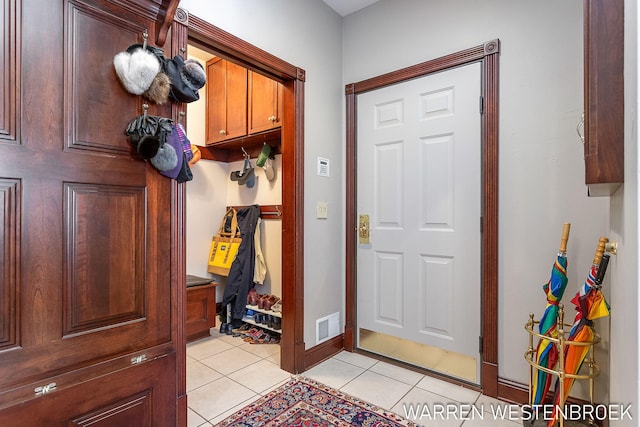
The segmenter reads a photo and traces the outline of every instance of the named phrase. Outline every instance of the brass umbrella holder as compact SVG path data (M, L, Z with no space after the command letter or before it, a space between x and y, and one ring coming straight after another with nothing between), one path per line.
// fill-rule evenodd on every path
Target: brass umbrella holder
M558 334L557 338L550 337L539 333L535 330L535 326L539 324L539 321L534 320L534 314L530 312L529 319L524 328L529 333L529 347L523 356L530 366L529 397L529 405L533 405L533 380L537 377L538 371L543 371L556 377L559 379L558 384L560 396L564 395L564 380L570 378L589 381L589 402L593 407L594 401L594 388L595 378L600 374L600 370L595 360L595 353L594 346L600 342L600 335L594 332L594 339L587 341L574 341L567 339L564 326L571 328L572 325L564 323L564 311L563 304L559 304L557 327ZM564 369L564 359L565 349L569 346L589 346L588 355L583 364L588 367L588 373L580 374L574 374L566 373ZM559 357L557 369L552 369L541 366L536 363L536 359L534 343L534 338L547 340L557 345ZM567 400L563 396L556 405L563 409ZM560 416L557 422L561 427L564 427L564 417ZM592 420L586 420L588 424L596 425ZM534 411L537 408L529 408ZM533 420L530 425L534 425Z

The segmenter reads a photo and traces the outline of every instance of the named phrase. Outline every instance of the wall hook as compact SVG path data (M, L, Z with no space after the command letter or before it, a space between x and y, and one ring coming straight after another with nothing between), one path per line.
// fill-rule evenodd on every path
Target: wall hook
M147 29L145 27L143 34L142 33L143 39L143 49L144 51L147 47L148 40L149 36Z
M142 107L143 109L143 115L145 119L147 118L149 105L147 103L143 103Z
M250 157L248 153L246 151L244 147L241 147L242 153L243 151L244 156L246 159L250 159Z

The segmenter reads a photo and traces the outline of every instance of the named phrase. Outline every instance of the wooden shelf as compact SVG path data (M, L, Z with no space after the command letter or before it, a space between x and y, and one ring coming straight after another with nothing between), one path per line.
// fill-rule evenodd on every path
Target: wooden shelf
M246 305L246 308L249 309L253 310L253 311L277 317L282 318L282 314L281 312L277 312L270 310L259 309L257 305Z

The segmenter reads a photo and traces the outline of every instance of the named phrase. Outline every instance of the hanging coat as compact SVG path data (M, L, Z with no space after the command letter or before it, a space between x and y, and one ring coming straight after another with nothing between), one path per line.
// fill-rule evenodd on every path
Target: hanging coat
M253 287L253 283L255 260L255 246L254 235L260 213L260 209L258 205L252 205L237 211L238 226L240 230L242 241L239 247L238 252L230 268L225 287L221 304L224 308L227 304L231 304L231 319L242 319L246 307L248 292Z

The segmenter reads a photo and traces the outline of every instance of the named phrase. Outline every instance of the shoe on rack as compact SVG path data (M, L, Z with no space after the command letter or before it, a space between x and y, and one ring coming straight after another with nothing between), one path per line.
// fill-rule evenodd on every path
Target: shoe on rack
M279 331L281 328L282 319L280 317L274 316L273 315L272 328Z
M274 303L271 307L271 311L282 313L282 302L280 299Z
M278 297L271 295L264 303L264 309L267 310L271 310L272 306L281 299L278 298Z
M258 298L259 296L255 288L252 288L249 292L247 298L247 304L250 305L254 306L258 304Z
M258 300L257 303L259 309L264 309L265 303L271 296L272 295L266 294L262 295L260 295Z

